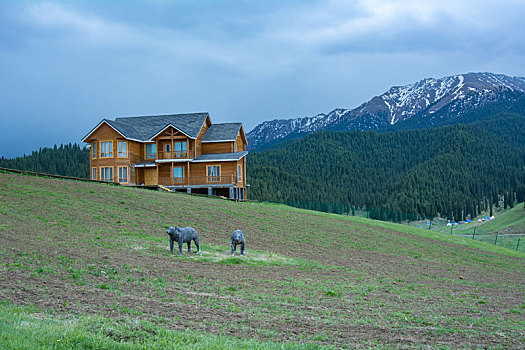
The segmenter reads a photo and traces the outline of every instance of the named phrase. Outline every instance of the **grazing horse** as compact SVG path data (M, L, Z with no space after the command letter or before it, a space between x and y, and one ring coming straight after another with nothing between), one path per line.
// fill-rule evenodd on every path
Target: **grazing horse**
M200 252L199 239L196 230L191 227L187 227L183 228L179 227L168 227L167 233L170 237L170 250L173 255L174 241L178 242L179 250L179 255L182 255L182 249L183 243L187 243L188 248L188 252L191 253L191 241L193 240L197 248L197 254L202 253Z
M245 237L244 233L240 230L235 230L232 234L230 239L231 245L231 255L234 256L236 251L236 247L239 243L241 246L241 251L240 255L243 256L245 251Z

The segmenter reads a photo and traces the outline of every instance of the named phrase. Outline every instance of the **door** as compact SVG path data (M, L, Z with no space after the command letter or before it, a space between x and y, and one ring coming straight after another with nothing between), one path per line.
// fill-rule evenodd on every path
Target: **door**
M158 185L157 176L157 172L156 168L152 167L153 168L144 168L144 182L146 186Z

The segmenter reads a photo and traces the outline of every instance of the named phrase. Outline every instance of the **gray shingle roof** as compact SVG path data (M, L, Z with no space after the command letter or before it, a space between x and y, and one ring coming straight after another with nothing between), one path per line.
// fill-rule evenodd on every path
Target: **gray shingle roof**
M249 153L246 151L241 151L237 152L230 153L208 154L203 154L201 155L197 158L192 161L194 162L200 162L221 161L236 161L247 155Z
M141 141L148 141L164 129L170 124L191 138L196 138L204 123L208 113L190 113L188 114L179 114L152 116L126 117L121 117L114 120L103 119L103 123L105 121L119 132L126 138ZM85 137L89 136L96 128Z
M205 134L202 139L202 142L232 141L235 141L238 133L242 124L240 123L222 123L220 124L213 124L207 129Z

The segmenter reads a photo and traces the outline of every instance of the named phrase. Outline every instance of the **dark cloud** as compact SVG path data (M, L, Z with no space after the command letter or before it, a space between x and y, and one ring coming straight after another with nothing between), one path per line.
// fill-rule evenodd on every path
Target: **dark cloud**
M354 107L395 85L412 83L426 77L435 77L472 71L490 71L512 75L525 75L523 64L525 22L520 19L525 7L520 1L473 1L334 1L198 1L111 2L93 1L67 2L0 2L0 118L3 130L11 130L0 139L0 155L14 156L57 143L78 142L102 117L209 111L214 122L242 121L247 131L263 120L313 115L340 107Z

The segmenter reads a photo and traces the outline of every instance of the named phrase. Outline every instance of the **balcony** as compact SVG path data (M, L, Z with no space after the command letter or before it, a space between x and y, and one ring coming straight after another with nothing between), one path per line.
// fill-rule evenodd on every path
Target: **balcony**
M238 183L236 175L229 175L227 176L205 176L183 177L179 178L167 177L159 177L159 185L170 186L200 186L207 187L205 186L228 185L235 185Z
M157 159L159 160L178 159L193 159L194 155L193 151L189 150L190 151L159 151L157 155Z

